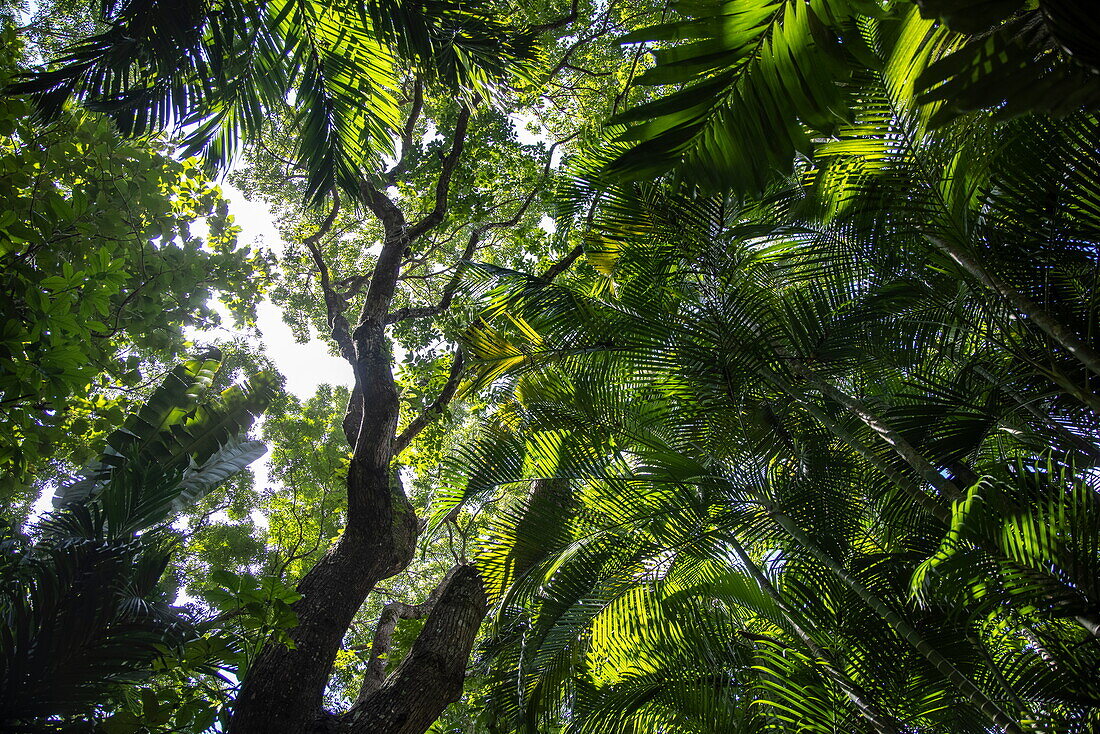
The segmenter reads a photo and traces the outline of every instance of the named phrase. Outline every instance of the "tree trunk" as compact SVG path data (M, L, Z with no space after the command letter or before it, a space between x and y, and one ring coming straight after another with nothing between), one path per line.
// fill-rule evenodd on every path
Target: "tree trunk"
M864 459L892 482L912 503L913 507L929 514L945 525L950 526L951 520L950 510L939 501L924 491L919 481L905 476L891 467L879 457L867 446L802 395L793 387L769 370L761 370L760 373L768 382L788 395L838 439L859 453Z
M479 627L488 609L488 603L480 575L472 565L462 564L453 568L441 584L441 591L408 655L380 687L369 693L346 713L327 724L326 730L347 734L420 734L427 730L449 704L458 701L462 692L468 659Z
M303 734L315 726L334 660L357 611L378 582L402 571L412 561L418 531L416 515L391 468L399 403L385 331L385 319L409 239L403 215L392 202L374 201L386 234L359 322L353 333L355 394L344 431L355 436L347 481L348 523L340 539L297 586L302 598L292 606L300 622L290 633L294 649L273 642L266 645L245 676L229 728L230 734Z
M349 528L316 566L305 577L297 589L304 597L294 605L300 624L289 633L295 645L294 650L275 643L265 646L245 677L235 705L230 732L304 732L310 728L321 708L323 695L336 656L346 632L367 595L384 576L377 563L369 562L377 556L378 541Z
M472 565L461 564L452 569L434 595L426 621L409 654L396 671L379 683L377 665L359 700L343 715L322 712L322 701L335 658L359 608L378 582L402 572L412 561L419 527L416 515L391 467L396 457L422 427L437 416L455 393L463 362L457 356L446 386L437 400L398 437L396 433L400 406L385 328L397 317L389 312L408 249L445 219L451 180L463 151L471 110L463 106L457 118L449 153L443 158L435 189L435 207L418 221L410 224L397 204L366 181L361 186L361 201L382 223L384 237L354 331L343 313L347 300L330 292L330 278L318 247L310 247L320 273L334 339L353 367L356 382L342 427L352 449L347 482L348 520L344 534L297 587L303 598L294 605L299 624L290 633L294 650L269 642L245 675L228 730L230 734L304 734L324 731L345 734L423 734L449 704L461 696L467 661L489 603L479 573ZM534 189L512 219L481 226L470 241L476 244L478 232L515 224L536 196ZM582 253L579 246L547 274L552 279ZM443 312L452 298L446 294L438 306L410 310L430 315ZM412 127L420 105L415 103L408 129ZM452 293L457 279L446 290Z
M856 416L870 429L882 438L917 474L922 480L935 489L947 499L956 500L962 498L965 494L937 469L900 434L871 411L861 402L820 377L798 360L792 360L792 370L806 381L824 396L842 406Z

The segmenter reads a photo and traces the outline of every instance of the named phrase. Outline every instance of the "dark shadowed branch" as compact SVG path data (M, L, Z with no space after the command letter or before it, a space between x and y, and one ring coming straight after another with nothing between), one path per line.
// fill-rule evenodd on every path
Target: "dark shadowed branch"
M399 620L421 619L431 612L450 577L449 573L440 584L436 586L425 601L419 604L409 604L397 601L391 601L385 605L380 616L371 645L367 668L355 703L360 702L383 685L386 677L385 673L387 658L391 648L393 635ZM353 651L364 647L351 647Z
M390 734L418 734L428 729L447 705L459 699L465 679L467 664L477 631L488 608L488 602L480 576L473 566L464 564L453 567L437 589L438 596L427 615L425 624L408 654L394 672L377 688L358 701L348 712L324 724L326 730L352 734L383 732Z
M566 15L546 23L532 26L530 30L534 33L539 34L559 29L575 21L578 16L579 0L573 0L570 12Z
M465 145L467 129L471 113L470 107L464 106L459 113L454 130L451 149L442 161L440 174L436 186L434 208L418 222L409 228L408 237L410 243L442 222L447 210L448 199L451 181Z
M417 76L414 80L410 113L403 128L401 138L401 157L397 162L385 175L386 182L391 185L395 183L398 177L404 173L408 164L410 150L413 144L413 139L415 128L423 107L423 85L421 77Z
M344 359L350 362L354 361L354 348L348 323L343 313L346 306L346 300L339 295L333 287L330 272L319 246L321 239L330 231L339 213L341 204L339 194L333 189L333 205L330 211L316 232L302 240L309 251L319 274L319 279L325 304L327 319L333 338L336 342Z
M526 213L544 184L549 174L557 148L577 136L577 132L550 146L539 181L526 195L520 207L508 219L487 223L474 228L452 276L445 287L440 302L434 306L406 307L398 309L387 316L387 324L397 323L409 318L423 318L436 316L444 312L450 305L461 281L466 261L473 257L485 235L492 230L509 228L516 225ZM574 256L562 269L568 266L576 256Z

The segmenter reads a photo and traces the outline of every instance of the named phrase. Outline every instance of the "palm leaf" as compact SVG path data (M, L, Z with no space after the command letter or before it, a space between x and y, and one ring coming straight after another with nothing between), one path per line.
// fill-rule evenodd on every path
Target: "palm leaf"
M759 191L777 172L790 171L796 152L810 153L811 130L829 130L847 118L848 103L841 84L849 78L856 54L872 58L854 22L857 13L877 15L874 4L845 0L816 0L810 3L781 0L756 0L752 2L680 3L674 6L686 19L635 32L621 40L626 43L684 40L689 41L655 52L655 66L636 80L639 85L661 85L689 81L685 87L655 101L643 103L618 116L613 122L630 125L618 138L635 144L607 167L611 174L644 179L676 168L678 177L711 190Z

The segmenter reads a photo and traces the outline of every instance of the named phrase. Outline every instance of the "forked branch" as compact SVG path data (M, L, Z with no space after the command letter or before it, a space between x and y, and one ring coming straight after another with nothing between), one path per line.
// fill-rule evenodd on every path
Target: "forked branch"
M423 85L422 80L418 75L413 82L413 93L410 112L401 134L401 157L397 162L385 175L386 182L391 185L395 183L398 177L404 173L408 164L410 150L412 146L415 128L423 107Z
M414 605L396 601L388 602L382 610L371 646L367 669L363 679L356 703L361 701L381 687L385 680L385 672L388 655L392 646L392 640L397 624L401 620L423 619L433 609L449 578L449 574L430 594L424 602ZM363 647L351 647L353 651Z
M442 222L446 213L451 181L464 148L471 111L470 107L464 105L457 118L450 151L443 159L440 174L436 184L435 197L435 204L432 210L418 222L410 227L408 233L408 242L412 242Z
M449 307L460 283L466 264L478 249L483 237L492 230L509 228L516 225L528 211L545 182L549 174L557 148L573 139L576 133L550 145L539 182L528 192L519 208L507 219L488 223L475 227L449 281L445 287L439 303L431 306L411 307L401 307L387 316L386 323L391 324L411 318L422 318L433 317L442 313ZM556 271L554 275L560 274L581 252L577 252L561 269Z

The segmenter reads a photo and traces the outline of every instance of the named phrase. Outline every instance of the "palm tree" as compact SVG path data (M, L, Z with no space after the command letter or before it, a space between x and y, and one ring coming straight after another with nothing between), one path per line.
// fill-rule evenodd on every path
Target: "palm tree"
M1079 109L1094 110L1100 105L1100 84L1095 77L1100 55L1095 39L1096 20L1076 3L1057 0L957 3L934 0L895 0L885 3L862 0L740 0L735 3L704 2L678 6L678 18L627 35L624 43L657 43L653 66L634 79L636 85L674 91L629 108L613 121L625 126L616 139L624 146L606 162L605 173L637 180L668 173L678 181L710 191L759 192L778 174L791 173L798 157L814 155L816 138L833 136L838 128L869 109L863 83L868 72L883 73L897 96L910 103L919 101L922 124L941 125L974 110L994 110L1001 120L1033 110L1063 115Z
M778 173L792 172L797 153L825 162L840 157L850 175L891 156L890 146L907 145L931 126L942 126L969 110L995 108L994 120L1034 111L1062 114L1099 108L1100 92L1094 65L1100 53L1075 23L1090 23L1070 3L1046 2L1027 8L1012 1L959 10L954 4L933 2L889 4L886 9L856 0L821 0L809 3L749 0L735 5L698 6L687 12L688 18L632 33L626 41L692 40L656 52L656 65L635 81L643 86L687 82L681 90L623 113L617 121L628 126L617 139L629 143L604 163L604 175L641 177L670 171L675 180L710 191L757 192ZM1100 375L1100 353L1089 342L1090 333L1076 328L995 270L969 240L968 225L948 212L926 212L933 217L923 232L926 243L951 260L951 265L999 297L1095 375ZM1047 169L1066 170L1084 180L1066 182L1076 195L1089 195L1093 176L1070 161L1058 159ZM1032 210L1021 223L1043 221L1043 212ZM1063 130L1051 136L1090 134L1086 129ZM971 135L971 145L991 143L988 137ZM851 198L858 188L846 185L842 195Z
M1085 468L1095 461L1089 348L1090 239L1056 227L1060 252L1084 242L1073 267L1011 269L988 252L1005 200L1034 201L992 174L1022 168L1018 158L973 154L1002 129L970 118L927 136L941 120L913 104L918 73L929 90L981 87L981 42L921 19L913 6L898 2L882 20L878 2L793 1L733 3L646 34L649 39L695 38L699 43L663 50L645 80L660 84L699 79L672 96L625 114L627 145L600 151L619 175L672 171L682 190L621 185L602 200L589 258L605 275L563 290L519 278L468 340L483 380L538 366L519 381L509 424L528 429L530 438L487 446L482 466L513 452L496 476L569 479L570 495L530 492L525 513L504 512L479 562L491 598L500 604L490 696L501 726L538 727L540 718L598 730L782 728L793 722L826 729L984 731L1041 718L1083 728L1097 697L1087 680L1097 649L1081 630L1095 629L1095 547L1085 542L1096 502ZM127 49L117 64L90 46L84 60L26 90L87 90L125 123L130 108L195 123L216 158L294 91L312 195L340 185L383 221L385 238L359 320L349 324L327 283L324 292L334 337L356 371L357 386L346 425L353 456L348 480L350 527L303 583L295 650L270 645L245 684L235 725L240 732L311 727L340 638L366 593L410 559L418 524L391 474L398 405L384 336L404 251L445 216L450 176L461 155L469 111L460 113L429 215L412 223L364 170L396 127L384 98L365 111L356 102L387 87L386 51L426 60L382 6L286 4L197 6L179 33L153 34L121 11L108 47ZM330 725L346 730L397 725L433 657L417 654L383 687ZM1044 185L1055 206L1033 210L1032 224L1088 224L1088 149L1067 134L1064 151L1087 162L1062 196L1057 172ZM472 642L470 615L451 614L459 597L483 605L476 573L455 573L425 628L452 620ZM792 170L795 150L819 157L812 180L757 201L726 194L764 189L775 167ZM306 70L280 81L282 50ZM209 53L228 39L247 39L239 54ZM461 486L473 498L499 483L484 479ZM454 694L453 658L447 659L447 695ZM1016 17L993 22L1011 38ZM943 156L961 141L969 157ZM350 37L359 53L335 52ZM552 525L531 509L545 502ZM1055 52L1055 73L1070 62ZM1014 212L999 229L1014 232Z
M629 185L605 190L590 259L605 275L562 289L503 272L483 325L469 334L468 353L484 381L526 370L515 384L522 464L572 479L579 495L568 538L545 547L545 560L526 576L504 574L494 707L521 730L543 716L581 730L653 730L655 720L690 731L798 725L863 727L955 731L1040 727L1084 731L1096 717L1096 691L1083 672L1096 665L1097 494L1089 469L1096 464L1088 365L999 289L959 271L930 238L947 231L1009 285L1081 333L1088 333L1096 227L1090 221L1095 151L1087 141L1091 117L992 125L978 120L929 134L913 128L882 91L883 105L820 149L826 164L758 203ZM671 600L683 576L693 580L735 579L755 595L731 601L698 585L706 620L674 633L662 615L685 614ZM509 513L481 563L506 570L512 549L536 542ZM700 654L716 623L728 638L784 653L754 667L736 654ZM771 627L735 628L713 614L724 606L762 626L761 596L770 600ZM792 672L792 658L814 672L813 687ZM540 433L573 436L569 444L536 439ZM754 706L740 697L753 688L765 691ZM612 673L607 660L639 660ZM652 619L657 631L638 631L637 619ZM483 484L453 502L478 498Z

